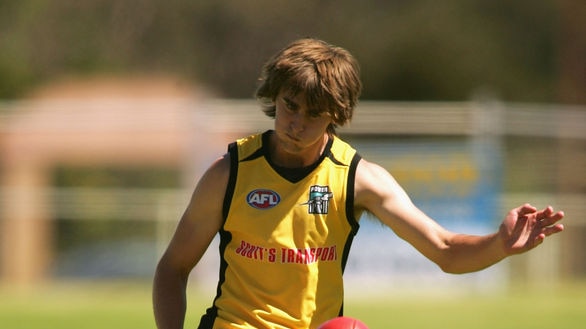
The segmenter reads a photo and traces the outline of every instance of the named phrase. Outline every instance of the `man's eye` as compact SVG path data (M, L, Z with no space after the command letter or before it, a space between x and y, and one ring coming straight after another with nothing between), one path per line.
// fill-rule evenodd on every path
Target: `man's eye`
M286 108L289 110L294 110L294 104L288 100L284 99L284 103Z
M316 119L321 118L325 116L328 116L329 114L328 112L317 110L313 110L308 112L308 116L313 119Z

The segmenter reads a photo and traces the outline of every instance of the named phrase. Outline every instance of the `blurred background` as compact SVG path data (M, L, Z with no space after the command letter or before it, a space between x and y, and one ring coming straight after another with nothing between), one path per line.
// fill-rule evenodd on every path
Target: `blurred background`
M448 228L470 233L494 232L506 211L527 201L540 208L550 205L566 211L566 231L529 254L515 257L483 272L464 276L445 275L375 221L364 220L346 272L348 296L404 291L421 293L438 290L477 292L505 291L516 282L550 286L586 278L586 74L586 2L578 0L503 1L464 0L434 1L428 0L298 1L75 0L0 0L0 286L26 291L42 285L70 282L150 282L157 260L164 249L200 175L232 139L273 127L253 98L261 65L274 53L296 38L313 36L350 50L361 64L364 91L353 122L338 132L365 157L383 165L394 175L421 208ZM192 283L205 291L203 295L211 302L217 277L217 253L214 246L193 274Z

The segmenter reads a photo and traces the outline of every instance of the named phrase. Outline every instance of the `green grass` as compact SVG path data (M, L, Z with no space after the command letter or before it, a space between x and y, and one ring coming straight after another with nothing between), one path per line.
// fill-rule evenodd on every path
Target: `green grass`
M102 328L123 328L127 329L136 328L154 328L154 324L151 310L149 286L145 284L129 284L125 283L107 284L85 284L62 284L47 286L24 292L6 288L0 291L0 328L23 329L36 328L59 329L82 328L87 329Z
M468 296L459 298L441 297L436 296L429 298L398 298L376 303L356 301L349 301L346 306L347 314L361 319L372 328L403 328L424 329L428 328L475 329L545 329L562 328L566 329L583 328L586 321L586 286L582 285L576 289L565 287L558 291L549 291L545 293L539 290L518 292L504 295L488 295Z
M551 288L527 287L505 294L485 294L460 297L442 297L438 295L426 297L395 297L382 300L352 299L346 300L346 314L361 319L373 329L411 328L416 329L435 328L466 329L521 329L582 328L586 322L586 283ZM64 283L47 286L24 292L4 287L0 289L0 328L21 329L80 329L106 328L111 329L155 328L151 308L150 285L146 283L119 283L76 283ZM211 296L199 296L191 289L186 328L195 328L204 309L211 300Z

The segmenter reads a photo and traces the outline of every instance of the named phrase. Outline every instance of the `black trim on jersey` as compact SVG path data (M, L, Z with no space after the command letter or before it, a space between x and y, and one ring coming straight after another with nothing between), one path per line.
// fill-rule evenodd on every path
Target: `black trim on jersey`
M346 214L348 221L352 228L351 234L353 236L357 234L359 227L358 219L355 218L354 205L355 183L356 173L358 164L362 158L357 152L352 159L349 167L347 187L346 196Z
M238 175L238 144L235 142L228 144L228 153L230 156L230 175L228 179L228 185L226 188L226 193L224 196L224 202L222 206L222 215L224 222L228 217L228 213L230 210L230 205L232 202L232 198L234 195L234 190L236 187L236 178Z
M220 260L219 277L216 294L212 306L206 310L206 313L201 317L198 329L211 329L218 315L218 309L216 305L216 302L222 293L221 287L225 281L225 275L228 265L224 257L226 248L232 239L231 233L224 230L223 224L219 232L220 238L219 252L220 256ZM228 145L228 153L230 157L230 169L229 178L223 202L222 214L224 223L226 221L232 200L235 188L238 169L238 148L235 142Z
M302 180L310 174L319 164L318 162L310 166L299 168L290 168L282 167L272 164L273 169L282 177L288 181L292 183L296 183Z
M330 149L327 155L327 156L334 164L338 165L345 166L345 164L341 162L337 159L334 156L331 151Z
M329 138L323 153L316 162L308 166L299 168L291 168L279 166L274 163L270 157L270 153L268 148L270 144L269 140L270 136L275 131L269 130L262 134L262 152L257 151L249 157L246 160L255 158L263 154L271 167L282 177L292 183L297 183L306 177L320 165L326 157L328 157L337 164L342 164L337 160L331 155L331 148L333 144L333 138Z
M344 271L348 258L350 250L351 245L354 237L357 233L359 229L359 225L358 221L355 217L354 212L354 195L355 181L356 171L358 163L361 159L361 157L357 152L353 157L349 168L347 185L346 194L346 203L345 208L347 220L351 227L351 230L345 245L341 263L342 267L342 271Z
M229 178L223 202L223 211L222 213L224 222L227 218L235 188L238 171L238 165L239 161L238 147L236 141L228 145L228 153L230 157L230 171Z
M264 147L261 147L252 154L241 161L243 162L250 161L258 158L264 156ZM264 140L263 143L264 145Z
M219 230L220 238L220 244L219 248L220 254L220 263L219 278L218 282L216 295L214 299L211 307L207 309L205 314L201 317L200 322L197 329L212 329L215 321L218 315L218 309L216 305L216 301L220 298L222 292L221 288L225 280L225 275L228 265L223 256L225 252L227 245L232 241L232 235L228 232L223 229Z
M354 203L355 181L357 166L362 157L356 152L351 161L349 168L346 192L346 215L348 222L352 228L349 234L345 244L341 262L342 269L342 273L344 272L345 268L349 255L354 236L356 235L359 229L359 225L358 221L355 217L354 208ZM344 303L343 301L339 311L339 316L343 316Z

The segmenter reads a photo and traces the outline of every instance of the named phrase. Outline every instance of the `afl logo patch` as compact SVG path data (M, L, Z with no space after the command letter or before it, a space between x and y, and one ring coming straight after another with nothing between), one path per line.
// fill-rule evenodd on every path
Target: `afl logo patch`
M274 191L266 189L257 189L250 192L247 196L247 203L251 206L258 209L269 209L275 206L280 202L280 198L279 194Z

